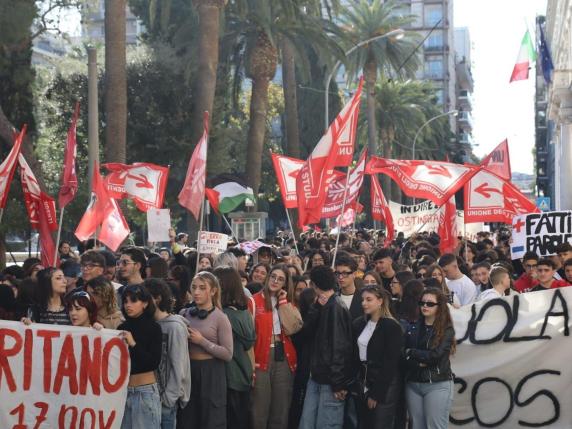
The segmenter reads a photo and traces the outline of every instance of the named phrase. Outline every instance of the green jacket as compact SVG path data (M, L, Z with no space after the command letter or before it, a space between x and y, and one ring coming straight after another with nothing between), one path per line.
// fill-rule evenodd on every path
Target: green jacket
M225 307L223 310L230 321L233 333L233 357L231 361L226 363L227 388L238 391L247 391L251 389L253 368L251 361L247 353L248 350L253 347L256 339L254 325L252 317L247 310L238 310L233 307Z

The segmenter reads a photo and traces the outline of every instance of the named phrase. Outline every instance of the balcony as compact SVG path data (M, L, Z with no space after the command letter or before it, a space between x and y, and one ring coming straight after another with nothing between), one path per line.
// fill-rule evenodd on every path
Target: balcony
M424 46L424 52L427 54L439 53L448 52L449 48L450 47L446 44L440 44L434 43L436 44L428 44Z
M459 139L459 144L468 145L472 146L473 145L473 141L472 136L468 133L460 133L458 137Z
M458 93L457 99L457 103L458 107L462 109L464 111L470 111L472 110L473 102L474 101L471 92L470 92L466 90L460 90Z
M470 67L470 64L467 63L464 57L460 62L456 64L455 68L456 70L457 80L459 87L470 92L474 91L473 90L473 83L474 83Z
M473 122L472 115L467 111L460 111L457 117L457 121L460 127L464 129L468 129L472 130L473 126Z

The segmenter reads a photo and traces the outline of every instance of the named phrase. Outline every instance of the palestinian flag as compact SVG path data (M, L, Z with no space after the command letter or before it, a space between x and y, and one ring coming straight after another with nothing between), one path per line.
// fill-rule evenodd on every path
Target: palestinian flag
M212 188L205 188L205 194L210 204L215 211L222 213L228 213L233 211L241 204L247 200L254 202L255 200L252 188L246 186L235 181L224 182L217 185Z
M536 59L536 53L528 29L527 30L522 40L518 57L511 76L510 81L511 82L519 80L524 80L528 79L529 70L532 62Z

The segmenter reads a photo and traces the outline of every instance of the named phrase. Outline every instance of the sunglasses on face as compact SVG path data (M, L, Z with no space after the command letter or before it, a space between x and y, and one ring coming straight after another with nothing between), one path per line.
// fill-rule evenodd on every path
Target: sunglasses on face
M425 307L432 308L438 305L437 303L433 302L423 301L419 301L418 304L419 307Z

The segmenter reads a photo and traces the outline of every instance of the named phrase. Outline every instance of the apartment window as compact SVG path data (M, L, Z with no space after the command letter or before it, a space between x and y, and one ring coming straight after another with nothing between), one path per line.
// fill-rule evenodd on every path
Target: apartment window
M432 27L440 21L443 26L442 17L443 19L442 5L426 5L424 9L424 22L425 26Z
M427 51L437 50L441 50L443 47L443 31L441 30L435 29L430 35L425 42L424 46Z
M425 63L425 77L428 78L438 79L443 77L443 62L440 58L439 60L427 60Z

